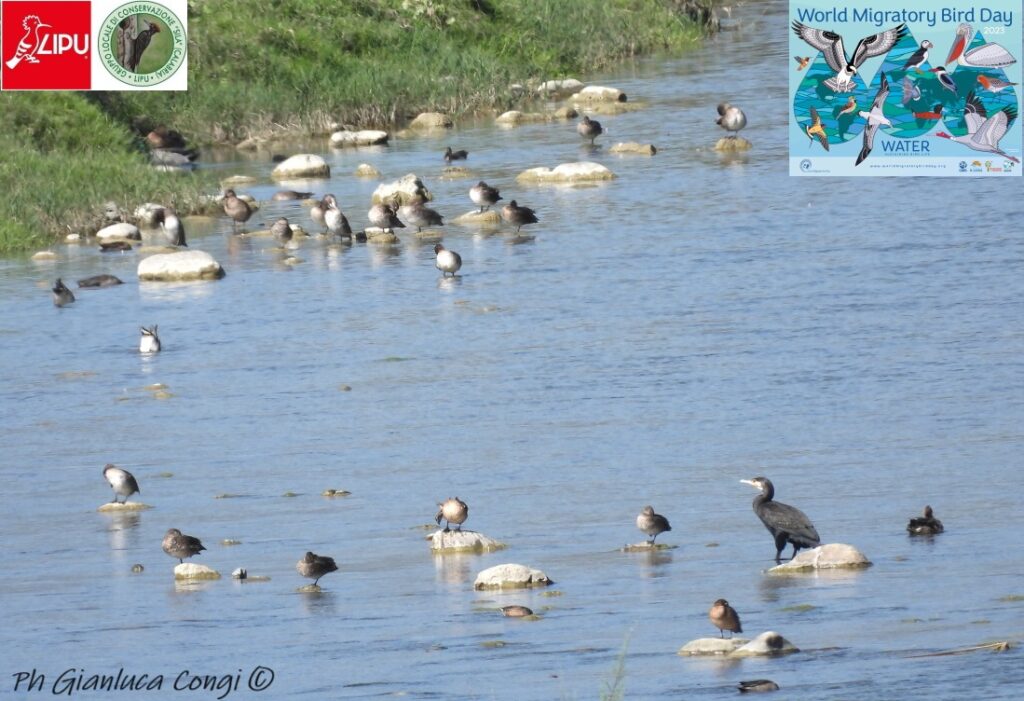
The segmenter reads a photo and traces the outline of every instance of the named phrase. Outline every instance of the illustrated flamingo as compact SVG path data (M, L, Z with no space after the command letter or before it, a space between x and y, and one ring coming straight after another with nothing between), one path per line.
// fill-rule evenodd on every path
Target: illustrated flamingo
M938 132L936 136L960 143L974 150L996 154L1016 163L1020 163L1019 159L1009 155L999 149L998 143L1005 134L1010 123L1018 116L1016 110L1011 106L1002 109L993 116L989 117L985 108L972 90L968 95L964 116L968 132L965 136L953 136L944 132Z

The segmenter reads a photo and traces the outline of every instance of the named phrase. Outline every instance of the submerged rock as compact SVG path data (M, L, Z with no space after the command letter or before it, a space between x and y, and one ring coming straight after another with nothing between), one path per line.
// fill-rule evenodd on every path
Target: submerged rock
M552 117L555 119L560 119L565 120L578 118L579 114L578 111L574 108L570 106L563 106L556 109L552 112Z
M776 574L798 573L826 569L855 569L866 568L872 564L865 555L851 545L838 543L832 543L819 546L815 548L798 552L797 556L791 560L771 568L767 573Z
M321 492L321 496L328 497L343 497L350 496L352 492L342 489L327 489Z
M740 152L750 150L752 146L751 142L740 136L727 136L719 139L715 144L714 149L721 152Z
M781 635L773 631L767 631L757 636L752 640L738 648L731 653L731 657L776 656L799 652L799 649Z
M543 113L527 113L516 110L510 110L498 116L495 120L497 124L507 126L516 126L529 123L543 123L549 121L549 116Z
M616 102L626 102L628 98L624 92L614 87L598 86L587 86L572 95L569 99L575 101Z
M139 227L133 224L121 222L121 223L112 224L99 230L96 234L96 238L102 243L117 241L141 241L141 233Z
M340 130L331 134L330 139L331 145L335 147L346 147L370 145L387 144L389 140L389 135L386 131L374 130L359 130L355 131L345 130Z
M231 187L239 185L251 184L257 182L257 178L247 175L242 175L233 175L225 178L220 181L221 187Z
M176 580L207 580L218 579L222 576L217 571L205 565L190 562L180 564L174 567L174 575Z
M706 637L690 641L680 648L677 654L684 656L698 656L727 655L751 641L749 639L737 638Z
M369 164L362 163L357 167L354 173L357 177L380 177L381 173L377 168Z
M416 202L427 202L433 199L431 194L427 189L421 179L412 172L395 181L381 184L375 189L371 199L373 204L390 203L397 199L402 206Z
M466 530L458 531L449 531L437 530L430 537L432 551L436 554L448 554L474 552L479 553L485 553L503 549L505 545L480 533Z
M659 543L651 543L647 541L639 543L624 545L620 550L623 552L654 552L673 549L677 548L678 546L669 544Z
M125 501L127 502L112 502L106 503L98 507L97 511L102 512L125 512L138 511L152 509L152 506L141 502Z
M445 179L457 179L471 177L471 172L468 167L460 166L448 166L442 169L441 177Z
M572 78L557 80L549 80L542 83L537 88L538 92L557 95L560 94L569 94L583 90L585 88L585 84L577 79Z
M208 253L198 250L189 250L150 256L140 261L137 271L139 279L145 281L169 281L214 280L224 276L225 272L219 263Z
M293 177L301 177L314 178L330 176L330 167L322 157L314 154L299 154L290 157L276 166L272 172L272 176L277 179Z
M474 589L478 590L485 589L500 589L538 587L547 586L553 583L544 572L518 564L510 563L495 566L482 571L477 576L474 583Z
M35 261L54 260L57 258L56 252L49 250L45 250L34 253L31 257L31 260Z
M610 153L628 153L644 155L655 155L657 151L656 147L652 144L643 144L636 142L621 142L611 146Z
M611 170L600 164L593 162L582 161L578 162L561 164L553 169L542 167L529 169L519 174L515 180L521 182L540 182L569 183L611 180L615 177Z
M493 208L487 211L481 212L474 210L458 216L451 220L452 224L467 225L492 225L497 226L501 224L501 218L499 212Z
M418 115L409 125L409 129L420 129L424 130L435 129L444 129L453 127L452 120L446 115L436 112L425 112Z

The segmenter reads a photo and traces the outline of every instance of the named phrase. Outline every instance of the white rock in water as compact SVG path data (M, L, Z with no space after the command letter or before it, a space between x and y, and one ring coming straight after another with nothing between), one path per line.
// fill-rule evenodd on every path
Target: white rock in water
M391 201L397 196L402 206L417 201L429 201L433 199L431 194L426 188L422 180L414 174L410 173L397 180L390 183L382 183L375 190L372 196L372 204L379 204Z
M134 511L147 510L153 508L152 506L138 502L127 501L125 502L112 502L104 504L98 507L97 511L102 512L115 512Z
M330 167L322 157L314 154L299 154L290 157L276 166L272 172L272 176L277 179L293 177L330 177Z
M516 180L520 182L557 182L566 183L610 180L615 177L609 169L598 163L585 161L562 164L553 169L541 167L527 170L518 175Z
M474 589L492 589L521 588L547 586L553 583L544 572L518 564L509 563L495 566L482 571L478 574L474 583Z
M585 88L585 84L574 78L559 80L549 80L543 83L538 87L538 91L544 93L566 93L579 92Z
M380 177L381 173L377 168L369 164L365 163L358 165L354 173L357 177Z
M466 225L494 225L496 226L501 224L501 217L497 210L492 208L483 212L476 210L460 215L451 220L453 224Z
M418 115L409 125L409 129L431 129L450 128L454 125L448 116L441 113L433 112L426 112Z
M55 260L57 256L56 252L49 250L44 250L35 253L31 256L31 260L36 261L44 261Z
M720 138L716 143L714 150L722 152L742 152L752 149L752 144L746 139L739 136L726 136Z
M361 130L357 131L342 130L331 133L330 140L331 146L340 147L383 144L388 143L389 135L386 131L374 130Z
M738 648L731 653L731 657L773 656L784 655L799 652L798 648L778 633L771 631L767 631L757 636L752 640Z
M505 545L480 533L472 531L449 531L437 530L431 536L431 550L437 554L472 552L484 553L504 549Z
M731 653L738 648L750 642L749 639L741 638L731 638L727 639L719 637L709 637L705 638L700 638L689 642L679 649L677 655L688 656L717 655L726 655Z
M217 571L205 565L190 562L180 564L174 567L174 573L175 579L182 580L190 580L219 579L221 576Z
M177 252L153 255L140 261L137 272L139 279L145 281L176 281L199 280L214 280L223 277L225 273L220 264L208 253L198 250L189 250Z
M587 86L571 96L570 100L591 101L626 102L627 98L626 94L617 88L601 86Z
M819 546L815 548L798 552L797 556L788 562L773 567L767 571L773 574L782 574L811 571L825 569L855 569L868 567L872 564L865 555L851 545L838 543L832 543Z
M99 230L96 234L96 238L101 242L105 242L121 240L141 241L141 233L139 229L136 225L122 222L110 225Z
M647 143L643 144L636 142L621 142L611 146L610 153L633 153L643 155L655 155L657 151L656 147L652 144Z

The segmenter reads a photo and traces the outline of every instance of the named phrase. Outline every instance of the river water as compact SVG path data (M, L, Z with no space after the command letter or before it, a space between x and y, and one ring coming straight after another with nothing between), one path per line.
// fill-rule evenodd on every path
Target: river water
M618 86L647 108L601 119L610 132L591 154L567 123L503 130L478 122L441 137L395 140L390 147L331 152L324 141L303 146L326 154L335 176L313 188L334 194L359 228L376 182L351 176L358 163L373 163L390 179L417 172L449 218L470 210L467 187L481 177L539 213L533 242L449 225L444 242L465 260L460 278L441 281L430 247L403 233L400 248L329 248L311 239L293 253L304 262L286 266L268 239L232 239L227 219L208 232L193 224L189 243L218 257L229 274L216 283L138 284L135 257L62 246L57 263L0 262L0 379L3 389L4 696L37 697L14 689L17 672L43 673L48 696L59 673L165 675L164 689L144 698L296 698L597 699L622 658L627 699L731 699L738 679L774 678L788 699L1019 699L1021 651L913 658L917 655L1024 636L1021 461L1024 418L1021 201L1016 185L992 180L799 179L787 177L784 7L776 2L686 58L643 62L591 81ZM774 480L778 498L806 511L826 542L853 543L875 562L867 571L839 576L771 577L773 544L749 506L755 491L738 480L762 474ZM790 657L739 661L678 657L677 648L693 638L718 635L705 614L719 596L734 604L748 633L777 630L802 649ZM471 505L467 527L500 539L509 549L484 556L432 557L424 540L439 500L456 494ZM209 549L196 559L227 575L238 566L271 581L176 585L159 541L170 526L201 538ZM525 186L513 179L522 169L584 159L605 163L619 177L595 188ZM474 593L475 573L504 561L542 568L555 582L553 592ZM109 461L133 471L152 510L126 517L95 512L111 496L100 470ZM715 105L722 97L746 108L753 151L737 159L715 154ZM619 553L621 545L642 540L632 521L650 503L674 525L659 541L679 547L652 555ZM45 283L115 273L128 284L79 294L74 306L54 309ZM320 595L300 594L294 564L307 549L336 557L341 570L324 578ZM244 190L263 200L273 192L269 159L238 156L206 166L262 179ZM180 692L171 687L181 671L241 679L238 691ZM948 530L932 540L909 539L903 527L927 502ZM441 180L441 151L448 144L469 150L473 180ZM150 359L136 353L139 325L159 323L166 350ZM607 147L619 139L652 142L661 150L653 157L611 155ZM284 214L309 227L308 215L295 204L271 204L250 225ZM257 665L274 670L272 687L258 695L245 688ZM512 602L533 607L541 620L504 619L495 610ZM143 698L143 694L73 691L75 698ZM319 496L327 487L352 491L345 499ZM143 386L166 384L164 399Z

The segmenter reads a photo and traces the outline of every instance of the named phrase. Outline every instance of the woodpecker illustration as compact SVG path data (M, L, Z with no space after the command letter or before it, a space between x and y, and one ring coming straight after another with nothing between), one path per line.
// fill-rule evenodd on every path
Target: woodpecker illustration
M159 26L154 23L148 23L147 28L140 32L134 40L132 56L130 58L127 68L133 72L136 72L143 53L149 45L153 35L160 32Z
M41 40L38 30L43 27L51 27L51 25L43 23L37 15L28 15L24 19L22 24L26 32L19 44L15 56L5 63L9 69L13 69L23 60L29 63L39 63L34 54L40 49Z

